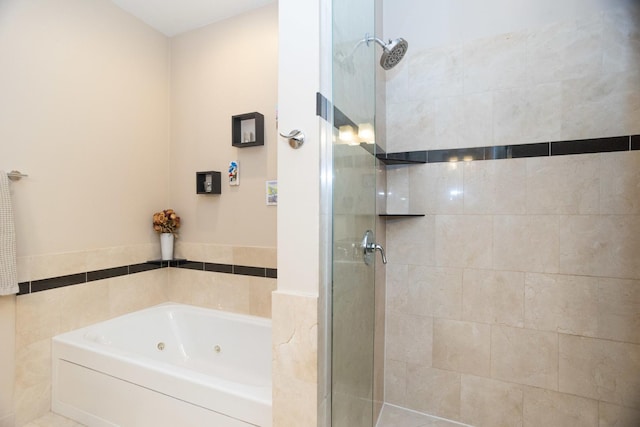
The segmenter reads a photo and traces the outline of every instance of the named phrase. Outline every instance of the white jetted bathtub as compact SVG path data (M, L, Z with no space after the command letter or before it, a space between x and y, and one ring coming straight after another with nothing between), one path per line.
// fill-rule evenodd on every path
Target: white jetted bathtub
M271 426L271 320L178 304L167 303L53 337L52 347L53 372L52 397L52 411L90 426L173 427L222 427Z

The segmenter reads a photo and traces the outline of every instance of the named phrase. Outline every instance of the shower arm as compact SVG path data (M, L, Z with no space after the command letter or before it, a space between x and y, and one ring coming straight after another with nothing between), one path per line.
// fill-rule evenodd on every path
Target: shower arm
M364 38L358 41L351 51L345 58L349 58L353 56L356 51L359 47L361 45L366 42L367 48L370 44L370 42L375 42L380 45L383 49L384 51L388 51L387 45L380 39L374 36L370 36L369 33L366 33Z
M388 51L389 50L387 46L380 38L376 37L369 36L369 34L366 34L365 37L364 42L365 40L368 47L370 42L375 42L381 46L385 51Z

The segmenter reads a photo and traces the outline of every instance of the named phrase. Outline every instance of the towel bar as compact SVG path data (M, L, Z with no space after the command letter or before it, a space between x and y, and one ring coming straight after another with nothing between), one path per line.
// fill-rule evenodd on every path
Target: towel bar
M11 170L13 171L7 173L8 178L13 181L18 181L22 178L24 177L28 177L28 175L27 174L23 174L20 172L15 170Z

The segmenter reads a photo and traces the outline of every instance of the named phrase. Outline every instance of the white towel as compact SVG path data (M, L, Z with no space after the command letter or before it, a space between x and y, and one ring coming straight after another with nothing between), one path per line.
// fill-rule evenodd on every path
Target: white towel
M6 172L0 170L0 295L6 295L15 294L19 292L17 276L16 246L16 239L9 185L9 180Z

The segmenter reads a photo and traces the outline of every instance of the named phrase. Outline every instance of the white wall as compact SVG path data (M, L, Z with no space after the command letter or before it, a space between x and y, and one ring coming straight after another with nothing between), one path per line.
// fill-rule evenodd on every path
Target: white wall
M318 296L319 271L320 163L319 119L316 115L316 94L320 87L320 39L318 2L300 2L288 0L280 2L280 23L279 60L279 132L287 133L294 129L301 129L306 134L306 141L302 147L296 150L290 148L285 139L279 138L278 158L279 202L278 230L279 290L303 293Z
M179 241L242 246L276 247L276 215L278 208L265 204L265 181L277 179L277 149L276 126L278 79L278 7L275 3L229 19L171 38L171 117L170 198L172 206L183 219ZM265 146L238 148L231 146L231 116L259 111L265 118ZM195 181L196 171L220 171L222 175L222 195L197 195ZM240 186L229 186L227 172L231 160L239 161Z
M168 97L168 40L106 0L87 2L79 0L30 1L7 0L0 4L0 65L2 76L0 80L0 170L19 169L30 177L12 186L19 257L149 242L155 237L149 223L152 214L167 203Z
M307 135L304 145L296 150L290 148L286 140L278 138L278 171L279 193L278 236L278 291L273 294L273 414L274 426L299 426L310 427L318 425L318 299L320 268L320 161L321 144L320 137L320 118L316 116L316 94L320 89L320 61L321 49L320 28L322 1L279 0L279 17L280 21L278 94L279 110L279 131L287 133L293 129L301 129Z

